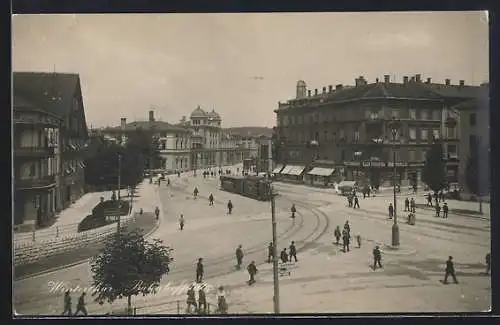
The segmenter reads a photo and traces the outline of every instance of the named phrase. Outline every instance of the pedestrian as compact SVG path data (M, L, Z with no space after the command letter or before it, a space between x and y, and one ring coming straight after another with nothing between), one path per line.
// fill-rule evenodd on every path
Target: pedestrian
M240 269L241 267L242 262L244 255L242 249L242 245L240 244L236 250L235 255L236 255L237 265L237 269Z
M197 283L201 283L203 279L204 269L203 262L202 264L203 259L201 258L199 258L196 267L196 281Z
M434 202L436 206L437 204L438 206L439 201L438 203L438 199L436 195Z
M391 202L388 207L389 217L389 219L392 219L394 214L394 208Z
M356 237L357 242L358 246L358 248L361 248L361 238L360 234L357 234Z
M369 187L368 185L367 192L367 197L370 197L371 193L370 185Z
M167 186L170 186L171 183L169 178L167 178Z
M159 218L159 216L160 212L159 207L156 207L155 210L155 214L157 221Z
M451 275L455 284L458 284L458 282L456 278L453 260L453 256L449 256L448 260L446 261L446 265L444 281L443 282L444 284L448 284L447 280L449 275Z
M366 197L367 192L366 188L363 188L362 195L363 193L363 199L367 198Z
M199 191L196 186L193 191L194 197L196 199L199 192Z
M226 314L228 309L228 306L225 297L224 287L222 286L221 285L218 289L217 298L218 304L217 302L218 307L217 309L218 313L222 314Z
M373 257L374 261L373 268L375 270L378 264L379 267L382 268L381 261L381 253L379 247L380 246L375 246L374 250L373 251Z
M289 260L289 256L286 250L286 248L285 248L281 251L280 256L280 258L282 262L283 263L287 263Z
M347 198L348 202L348 207L352 207L353 205L353 199L352 194L348 194Z
M75 317L80 311L85 315L83 316L87 316L87 312L85 304L85 297L86 293L84 291L80 296L78 300L78 301L75 313L74 312Z
M485 273L488 274L490 273L491 267L491 254L492 253L488 252L485 257L486 266L486 270Z
M292 204L291 211L292 214L291 217L293 220L295 217L296 209L295 204Z
M414 198L411 198L410 203L411 212L414 213L416 212L416 204Z
M440 212L441 208L437 202L436 200L435 210L436 212L436 217L440 217Z
M185 221L184 218L183 214L181 214L179 220L180 229L181 231L183 230Z
M356 196L354 196L354 204L353 208L355 209L356 208L360 208L359 201L358 197Z
M66 315L71 316L73 315L72 310L72 305L70 291L71 290L67 290L64 295L64 309L61 315L63 315L68 314Z
M334 235L336 240L335 244L338 245L339 245L339 241L341 237L341 233L340 228L337 224L337 226L334 231Z
M198 293L198 311L204 313L206 313L207 309L207 305L206 296L204 289L205 289L205 285L202 285L199 290Z
M350 236L350 226L348 221L346 221L344 225L344 229L347 230L347 231Z
M413 184L413 194L416 194L417 192L417 184Z
M297 253L295 243L296 242L292 241L289 247L289 260L291 261L293 256L296 263L298 261L297 257Z
M271 262L273 259L274 253L274 249L272 241L268 246L268 263L272 263Z
M349 252L350 236L349 232L344 227L343 233L342 231L343 247L343 251L345 252Z
M196 300L194 288L194 285L191 285L188 290L186 294L187 294L187 298L186 303L187 306L186 313L192 313L191 308L192 305L196 311L198 306Z
M213 194L211 193L209 196L209 206L213 206L214 198Z
M410 202L407 196L404 202L405 207L404 210L405 212L410 211Z
M427 196L427 206L431 206L432 208L432 198L431 193L428 193Z
M253 261L247 266L247 270L249 274L249 278L250 276L248 283L250 285L254 284L256 282L255 280L255 276L258 272L258 269L256 268L255 261Z
M232 213L233 205L230 199L227 204L228 212L228 214L231 214Z
M448 211L449 211L447 203L445 202L443 205L442 210L443 208L443 218L448 218Z

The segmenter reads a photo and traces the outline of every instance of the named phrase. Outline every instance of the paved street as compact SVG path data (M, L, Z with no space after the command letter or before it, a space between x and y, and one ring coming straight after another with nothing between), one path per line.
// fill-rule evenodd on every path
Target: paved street
M276 204L280 250L295 239L299 252L299 261L290 278L282 278L281 288L282 312L365 312L444 311L478 311L487 309L490 303L490 278L484 275L484 256L490 249L489 219L452 215L447 219L434 218L429 210L417 211L417 225L409 226L401 219L401 251L391 251L385 245L390 242L392 221L387 219L388 197L360 199L361 209L354 210L347 207L345 198L334 194L329 190L314 189L307 186L276 183L275 187L280 194ZM224 285L228 287L228 299L231 313L272 312L272 277L269 264L264 262L267 256L267 245L271 240L270 203L253 200L219 190L218 178L193 177L192 173L185 173L180 177L170 176L172 183L168 188L165 181L157 190L162 204L161 225L152 237L161 239L174 249L174 261L171 267L171 273L162 280L163 287L194 281L197 257L204 257L206 282L212 286ZM90 286L91 274L87 263L52 273L14 283L14 303L18 314L59 314L62 310L63 289L50 292L50 282L62 281L64 286L84 288ZM185 300L185 293L161 290L155 296L133 298L134 304L140 307L142 313L166 313L166 304L176 299ZM362 235L363 247L345 254L332 244L334 226L343 225L346 219L350 221L352 233ZM248 287L245 283L248 277L245 270L235 271L234 249L241 243L245 252L244 265L255 259L260 270L256 286ZM448 255L453 255L460 285L445 286L438 281L443 277L444 263ZM376 243L383 249L383 270L370 270L371 250ZM104 313L110 308L88 301L89 313ZM297 202L298 218L292 224L289 211L292 202ZM182 212L186 221L184 231L179 231L178 218ZM226 203L229 199L234 203L233 215L227 215ZM210 192L216 197L214 206L207 205ZM192 191L196 185L200 191L198 199L193 199ZM125 300L113 304L113 309L125 306ZM215 293L210 292L208 299L214 303ZM404 207L400 202L397 209Z

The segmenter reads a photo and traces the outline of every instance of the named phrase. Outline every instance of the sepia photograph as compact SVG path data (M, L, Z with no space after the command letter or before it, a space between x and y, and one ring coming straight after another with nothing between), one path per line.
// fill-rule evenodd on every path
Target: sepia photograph
M12 14L12 271L12 312L14 317L39 316L82 318L89 316L202 316L376 313L380 314L490 312L492 303L491 276L489 69L489 20L487 11L395 12L92 14Z

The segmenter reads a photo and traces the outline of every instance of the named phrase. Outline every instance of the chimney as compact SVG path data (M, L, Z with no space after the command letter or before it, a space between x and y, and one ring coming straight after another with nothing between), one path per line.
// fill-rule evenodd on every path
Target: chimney
M379 78L376 78L376 83L379 83Z
M331 85L328 86L329 92L330 93L331 93L333 89L333 86Z
M308 97L311 97L311 90L308 90Z
M411 82L415 82L415 76L412 76L410 80Z
M149 121L152 122L155 120L154 117L154 112L155 111L151 110L149 112Z
M318 94L318 89L315 89L315 96L319 95Z
M384 82L387 83L385 84L390 83L390 75L384 75Z
M335 89L336 91L341 90L343 89L343 85L341 84L337 84L335 87Z
M359 78L356 78L355 81L355 85L356 87L360 85L361 82Z
M403 79L403 83L406 84L408 83L408 76L404 76Z
M460 86L464 86L465 85L465 81L464 80L460 80L459 83Z
M431 78L427 78L427 79L426 83L429 84L430 84L432 79Z
M326 87L323 87L322 89L322 93L325 94L326 92Z
M121 128L122 130L125 129L126 125L126 118L121 118Z
M446 80L445 78L445 85L449 86L451 82L451 80L447 78Z
M420 84L421 80L421 74L416 74L415 76L416 82L419 82Z

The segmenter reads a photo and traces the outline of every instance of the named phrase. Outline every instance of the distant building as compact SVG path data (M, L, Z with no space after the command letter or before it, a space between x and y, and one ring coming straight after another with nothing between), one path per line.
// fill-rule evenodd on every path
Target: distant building
M84 162L83 150L88 140L88 134L80 83L79 74L53 73L13 72L13 111L14 195L14 227L19 229L36 227L49 223L56 213L67 207L84 193Z
M278 163L302 166L302 173L306 173L320 164L323 170L328 167L341 179L370 181L372 183L392 183L393 168L392 157L395 151L398 183L405 184L414 184L420 181L426 152L435 138L440 138L444 144L445 157L447 158L447 180L452 183L459 181L459 165L463 167L459 160L461 156L468 155L464 147L459 154L460 127L463 123L459 110L451 108L461 103L477 97L479 87L466 85L462 79L456 86L447 78L443 84L432 83L430 78L423 82L420 75L405 77L399 82L392 81L387 74L383 79L370 83L362 76L355 79L354 86L337 85L322 88L322 92L307 90L304 80L297 83L296 98L280 103L275 111L277 118L276 136L277 156ZM389 125L394 117L400 122L397 138L393 141Z

